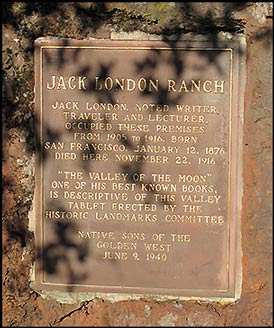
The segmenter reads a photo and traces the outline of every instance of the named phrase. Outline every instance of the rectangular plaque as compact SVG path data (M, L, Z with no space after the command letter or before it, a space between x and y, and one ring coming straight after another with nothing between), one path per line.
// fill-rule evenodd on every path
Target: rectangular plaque
M238 175L240 134L239 129L238 78L239 64L237 49L233 43L213 44L206 42L118 41L57 41L38 39L35 46L37 141L36 188L36 242L37 248L36 287L45 290L84 291L109 293L165 295L188 297L210 297L229 298L235 296L238 245L239 179Z

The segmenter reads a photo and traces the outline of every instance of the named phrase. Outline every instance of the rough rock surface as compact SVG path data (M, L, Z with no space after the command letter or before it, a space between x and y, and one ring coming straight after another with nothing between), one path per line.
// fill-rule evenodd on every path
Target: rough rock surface
M2 197L3 271L2 275L3 293L3 326L206 326L272 326L272 320L272 167L272 10L271 3L227 2L190 3L170 2L151 3L145 2L64 2L39 3L25 2L2 2L2 44L3 48L2 61L3 94L2 113L2 158L3 190ZM169 301L161 302L137 300L113 302L96 299L78 304L62 304L52 300L44 299L29 287L29 272L34 259L34 234L28 230L28 214L32 206L34 186L34 136L35 132L33 91L34 85L33 43L36 38L43 36L54 36L60 38L84 39L89 37L109 38L112 31L137 31L160 35L178 35L189 32L210 35L214 41L217 32L244 33L247 41L247 80L245 98L244 128L242 226L243 274L242 294L240 300L234 304L227 305L223 304L191 301Z

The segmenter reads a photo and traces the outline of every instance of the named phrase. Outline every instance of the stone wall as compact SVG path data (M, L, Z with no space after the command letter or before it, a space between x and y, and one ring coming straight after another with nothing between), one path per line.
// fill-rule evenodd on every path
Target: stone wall
M10 326L272 326L272 320L272 135L272 3L242 2L238 3L222 2L195 3L163 2L114 2L66 2L62 3L2 2L2 44L3 48L2 61L3 97L2 106L3 194L2 198L3 270L3 326ZM189 33L206 35L214 42L218 33L243 34L246 38L247 49L246 60L246 81L244 121L243 178L243 191L241 223L242 227L243 275L242 294L240 300L232 304L192 301L174 301L132 300L113 302L98 298L80 303L70 304L61 303L53 299L44 298L31 289L29 282L30 270L34 260L34 249L35 241L33 233L29 231L29 214L33 205L34 179L34 134L35 128L34 105L34 40L39 37L73 38L77 39L100 38L109 39L121 32L136 32L138 31L175 40Z

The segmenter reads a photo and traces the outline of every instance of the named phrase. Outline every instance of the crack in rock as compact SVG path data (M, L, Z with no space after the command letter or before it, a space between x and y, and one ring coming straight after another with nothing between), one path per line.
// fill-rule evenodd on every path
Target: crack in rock
M80 307L70 311L70 312L64 315L59 319L54 321L54 322L49 324L50 327L54 327L57 323L58 324L63 321L67 318L71 316L74 313L78 311L80 311L84 309L86 315L88 315L89 314L87 310L87 305L91 302L93 301L87 301L83 303Z

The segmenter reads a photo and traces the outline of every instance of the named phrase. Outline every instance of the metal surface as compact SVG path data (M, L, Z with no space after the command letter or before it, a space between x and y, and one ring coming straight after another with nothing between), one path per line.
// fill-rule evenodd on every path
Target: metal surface
M238 94L238 56L233 44L219 47L205 42L169 43L157 41L37 41L35 51L37 135L36 190L36 241L37 247L36 284L38 288L71 291L88 291L204 297L233 297L235 288L236 253L235 236L237 225L237 190Z

